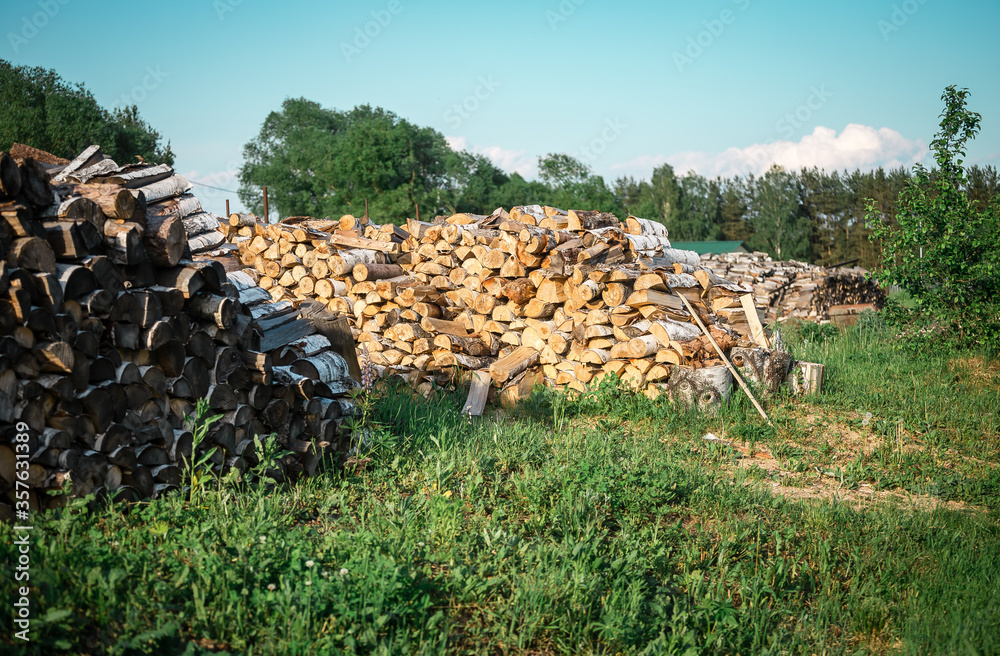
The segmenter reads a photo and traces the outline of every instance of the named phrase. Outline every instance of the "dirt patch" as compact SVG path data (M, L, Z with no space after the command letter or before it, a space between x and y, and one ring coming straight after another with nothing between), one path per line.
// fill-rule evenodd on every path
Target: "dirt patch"
M846 489L836 477L819 473L807 474L784 471L776 460L762 460L746 458L737 463L739 468L759 467L770 472L773 480L764 484L773 494L800 501L817 500L825 502L836 501L848 504L857 510L864 510L886 504L907 507L924 511L931 511L937 509L986 511L962 502L944 501L932 496L911 494L901 490L877 490L867 483L860 484L857 489Z
M954 374L956 382L964 381L972 385L983 387L1000 387L1000 361L993 360L989 361L979 355L974 357L960 358L949 361L949 367Z

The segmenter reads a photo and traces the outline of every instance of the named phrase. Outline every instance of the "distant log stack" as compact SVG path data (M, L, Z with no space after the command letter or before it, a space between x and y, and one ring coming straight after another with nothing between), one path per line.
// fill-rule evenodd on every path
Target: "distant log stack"
M366 217L345 216L335 220L294 217L266 227L247 215L231 215L226 238L237 246L244 270L276 302L320 301L334 313L350 315L360 357L370 359L386 376L400 376L427 392L436 385L448 385L468 370L476 370L476 398L485 398L482 388L489 381L504 401L516 401L537 382L580 390L612 373L653 397L665 391L672 368L680 366L695 371L723 364L676 294L688 298L724 349L767 345L762 316L750 302L750 317L741 298L754 290L701 267L697 253L673 249L662 224L630 216L623 222L612 214L529 205L497 210L488 216L461 213L424 222L409 220L405 226L376 225Z
M65 497L44 494L69 482L74 495L116 493L122 500L155 497L182 484L182 472L193 451L189 420L199 399L207 399L212 414L222 415L199 448L202 454L215 447L209 461L219 475L234 468L244 471L258 463L254 437L274 433L291 455L276 462L270 476L282 480L313 472L327 449L346 451L350 445L348 421L355 408L344 395L357 384L342 350L288 303L274 303L247 274L229 272L216 260L191 255L189 245L207 231L224 237L191 194L187 182L166 166L117 166L92 146L71 162L49 157L19 159L0 152L0 429L0 519L12 517L17 480L28 483L31 510L64 503ZM18 460L28 460L27 479L19 478Z
M766 308L765 315L769 322L794 318L816 321L829 320L829 309L833 306L849 304L871 304L878 308L884 307L885 293L877 283L867 277L867 271L861 267L846 268L838 267L826 268L797 261L774 261L765 252L702 255L701 265L721 277L752 286L757 305Z

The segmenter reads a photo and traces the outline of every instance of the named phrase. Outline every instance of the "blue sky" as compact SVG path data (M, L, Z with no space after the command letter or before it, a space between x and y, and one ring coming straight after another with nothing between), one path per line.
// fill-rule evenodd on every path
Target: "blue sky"
M0 9L0 56L17 64L55 68L65 80L84 83L103 106L137 103L144 118L172 142L178 170L193 180L235 190L243 144L256 135L264 118L286 98L302 96L339 110L368 102L440 131L453 145L486 154L504 168L533 176L538 155L564 151L585 160L609 181L620 175L647 177L660 162L711 176L763 170L773 161L795 168L814 165L831 170L907 164L926 159L926 148L937 127L941 93L950 83L971 89L970 108L983 114L983 131L969 149L967 163L1000 165L1000 2L920 0L813 2L726 0L699 3L586 0L488 2L432 2L425 0L266 3L259 0L182 0L166 3L66 0L5 1ZM227 197L239 208L236 195L200 188L198 194L208 208L220 213Z

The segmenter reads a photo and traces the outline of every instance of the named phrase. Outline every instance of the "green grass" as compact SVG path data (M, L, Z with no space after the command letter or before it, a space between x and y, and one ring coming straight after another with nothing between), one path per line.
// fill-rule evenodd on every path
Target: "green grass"
M813 400L813 410L838 419L839 423L872 436L881 443L872 454L855 453L849 467L855 480L873 480L876 485L1000 508L1000 470L995 466L1000 458L1000 363L983 354L945 350L915 353L902 347L876 315L864 315L859 324L843 332L830 325L801 324L786 331L798 358L826 364L825 394ZM810 441L800 434L804 444Z
M827 363L828 394L807 403L778 400L768 404L777 428L764 425L741 394L716 417L699 416L617 390L612 384L572 402L550 391L539 391L515 413L497 413L472 421L459 415L459 394L418 401L406 389L390 389L378 403L367 467L351 473L333 467L290 488L208 484L190 501L178 495L128 508L59 511L37 519L33 547L34 642L26 647L0 636L0 651L39 654L197 654L223 651L252 654L380 653L689 654L984 654L1000 652L1000 530L995 469L997 439L995 386L972 386L940 356L910 357L864 329L842 334L788 336L800 356ZM969 509L886 501L861 507L848 497L862 484L973 504ZM784 489L810 485L838 467L843 496L803 501L771 492L780 475ZM843 425L880 446L862 458L835 440ZM2 526L0 557L12 563L11 529ZM709 430L729 441L715 444L700 439ZM6 599L13 597L11 576L0 586ZM755 448L773 454L773 460L754 459ZM950 488L933 465L953 477ZM924 392L943 396L915 403Z

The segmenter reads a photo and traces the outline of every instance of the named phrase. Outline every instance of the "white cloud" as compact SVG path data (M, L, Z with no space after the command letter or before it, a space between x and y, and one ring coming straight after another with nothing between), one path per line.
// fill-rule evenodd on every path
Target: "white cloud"
M448 146L454 151L459 151L466 150L467 146L467 141L466 137L445 136L445 138Z
M508 173L516 172L529 179L537 176L537 159L523 150L506 149L500 146L470 146L466 137L446 136L446 141L451 149L457 151L463 150L488 157L496 166Z
M838 135L834 129L819 126L797 142L782 140L752 145L742 148L733 147L716 154L700 151L683 151L670 155L640 156L630 161L614 165L610 168L618 175L631 175L648 178L655 167L668 162L680 173L692 170L707 177L730 176L749 173L762 174L774 163L791 170L815 166L828 171L908 166L922 159L928 150L922 141L906 139L898 132L889 128L877 128L858 124L850 124Z

